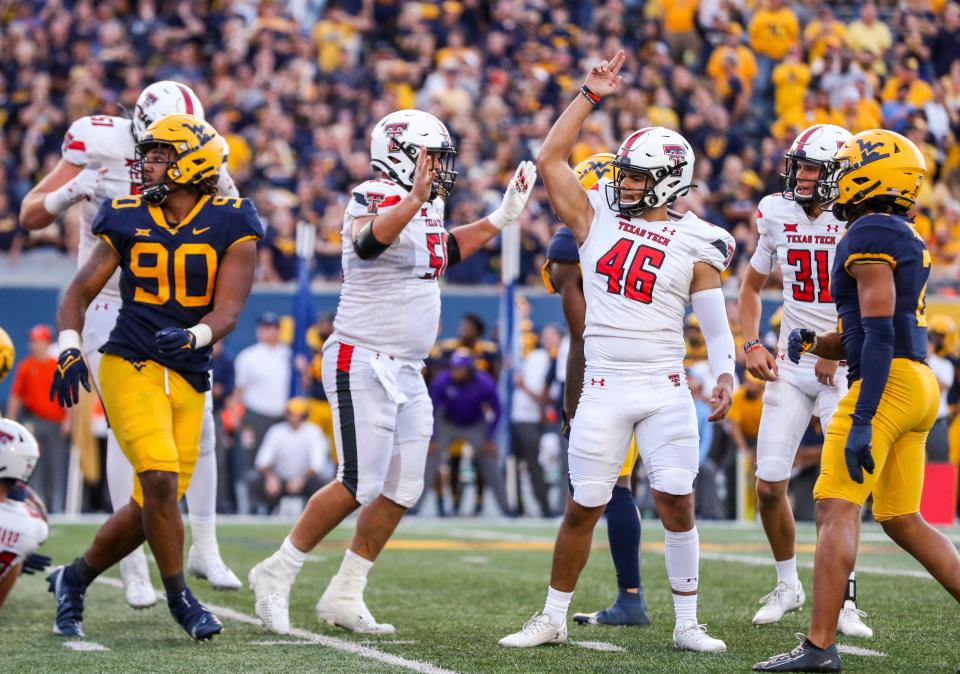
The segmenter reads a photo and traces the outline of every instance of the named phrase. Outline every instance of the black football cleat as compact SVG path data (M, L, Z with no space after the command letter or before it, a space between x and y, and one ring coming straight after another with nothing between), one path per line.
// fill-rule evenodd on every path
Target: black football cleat
M215 635L221 632L223 627L219 619L204 606L192 593L189 588L185 588L181 592L167 595L168 606L172 615L179 625L194 639L198 641L211 639Z
M84 603L85 586L70 584L65 577L66 567L60 567L47 577L49 592L53 593L56 603L56 613L53 631L56 635L75 637L84 637L82 624Z
M790 652L774 656L766 661L757 663L752 667L753 671L768 672L841 672L841 659L835 643L824 649L818 648L804 637L802 643Z

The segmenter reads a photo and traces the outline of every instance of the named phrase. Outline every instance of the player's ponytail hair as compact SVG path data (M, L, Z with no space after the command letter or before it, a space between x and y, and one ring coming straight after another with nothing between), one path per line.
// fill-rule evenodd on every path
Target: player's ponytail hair
M219 189L218 185L219 181L219 174L215 174L196 183L190 187L196 190L199 194L214 196L219 193Z

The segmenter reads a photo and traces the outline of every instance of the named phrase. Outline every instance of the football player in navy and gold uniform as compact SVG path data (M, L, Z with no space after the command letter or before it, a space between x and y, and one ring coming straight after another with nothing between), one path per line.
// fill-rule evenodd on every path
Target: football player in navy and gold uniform
M123 306L107 343L101 348L100 393L112 429L137 476L131 501L103 524L85 555L50 575L50 588L57 600L56 634L82 636L83 595L94 578L147 540L157 561L172 615L195 640L209 638L223 629L217 618L196 600L183 579L183 529L178 502L188 486L198 454L205 393L210 387L211 344L232 331L252 284L256 261L256 242L263 232L255 207L247 200L215 195L224 141L209 124L189 114L163 116L149 127L136 147L144 183L141 195L117 198L102 205L92 228L101 241L65 293L56 318L60 335L60 357L51 392L65 407L77 403L80 384L90 390L80 339L86 307L119 266Z
M582 625L649 625L640 571L640 552L641 524L632 489L631 478L639 453L634 437L612 494L604 512L607 522L608 539L617 575L618 595L613 606L591 613L574 613L574 621ZM569 330L570 345L566 366L563 407L567 423L574 416L582 389L585 364L583 335L586 306L583 290L578 246L572 232L562 225L554 234L547 248L546 261L541 271L543 281L549 292L560 295ZM614 154L598 153L580 162L574 169L584 189L588 190L602 178L615 179Z
M919 511L924 472L925 440L937 417L940 394L937 380L925 361L927 346L925 294L932 258L908 217L926 172L925 159L909 139L888 130L869 130L856 135L839 149L833 160L834 214L849 223L836 251L830 290L838 309L838 330L821 336L801 327L791 332L787 354L795 363L806 350L824 358L848 360L850 388L829 423L823 448L820 474L814 490L818 534L815 560L813 608L808 638L794 650L754 666L757 671L841 671L835 633L847 578L853 568L859 539L860 508L872 493L874 517L894 541L912 555L960 602L960 555L949 540L925 522Z

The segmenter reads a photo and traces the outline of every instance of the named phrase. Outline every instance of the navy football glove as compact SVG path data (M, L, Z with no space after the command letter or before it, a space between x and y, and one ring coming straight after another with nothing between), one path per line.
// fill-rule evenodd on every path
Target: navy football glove
M871 452L872 438L872 422L860 420L856 415L853 415L853 423L847 437L845 448L845 459L848 472L852 480L859 484L864 482L863 473L864 469L869 475L873 473L875 465Z
M60 353L49 395L51 401L55 400L63 407L71 407L79 402L79 388L81 384L89 393L91 389L89 381L89 372L86 364L79 349L75 348L69 348Z
M51 557L32 553L34 554L27 555L23 562L22 573L25 574L31 575L37 572L43 572L52 562Z
M191 354L195 347L196 342L196 338L194 334L186 329L173 327L169 327L160 330L155 333L155 343L161 356L174 360L178 360Z
M799 364L801 355L814 347L816 340L816 333L812 330L804 328L795 328L791 332L788 338L788 357L794 364Z

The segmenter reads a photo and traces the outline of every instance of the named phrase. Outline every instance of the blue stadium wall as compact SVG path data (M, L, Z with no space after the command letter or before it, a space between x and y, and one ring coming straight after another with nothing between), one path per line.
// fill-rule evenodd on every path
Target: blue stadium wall
M0 324L10 335L14 342L19 360L27 351L26 336L30 327L39 323L53 324L60 288L2 287L0 291ZM497 324L499 295L495 288L486 287L476 288L451 286L444 289L440 337L455 336L461 316L469 311L478 315L487 323L488 332ZM236 331L226 339L227 348L235 354L255 340L256 319L263 312L272 311L282 315L292 312L293 291L286 289L258 289L253 292L242 314ZM538 328L552 322L564 324L559 298L540 291L523 292L530 304L533 323ZM338 290L332 289L314 292L317 315L334 311L338 301ZM763 325L780 304L772 295L763 302ZM0 386L0 403L5 407L12 377L8 377ZM413 307L404 307L397 310L414 311ZM424 331L434 327L424 324Z

